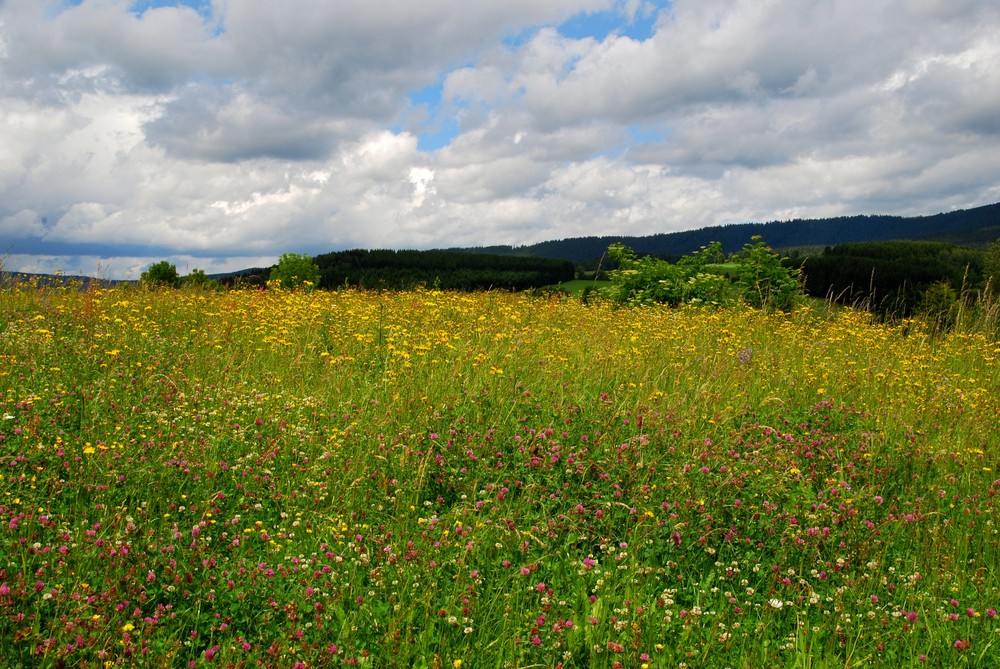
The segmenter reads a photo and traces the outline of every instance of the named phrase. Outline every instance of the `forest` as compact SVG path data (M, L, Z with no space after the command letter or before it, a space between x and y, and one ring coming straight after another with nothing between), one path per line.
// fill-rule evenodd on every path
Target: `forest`
M898 240L882 242L848 243L826 248L821 254L808 256L801 260L806 292L816 297L830 297L841 303L862 306L881 314L908 317L917 311L927 290L935 285L945 286L956 294L984 289L990 272L987 268L991 255L978 250L944 243ZM785 261L794 264L799 259L791 258Z
M387 250L369 250L358 249L314 256L321 277L319 287L330 289L346 286L373 289L409 289L420 285L446 290L480 290L491 289L522 290L560 283L574 278L575 270L573 263L567 260L531 257L514 257L475 253L453 253L445 251Z
M532 256L567 259L593 270L607 262L606 251L612 243L622 243L639 254L674 260L713 242L719 242L726 253L736 253L751 237L759 235L776 249L832 246L851 242L884 241L903 239L946 242L963 246L982 248L1000 236L1000 202L979 207L927 216L909 217L878 215L863 215L818 219L800 219L762 223L740 223L645 236L598 236L570 238L522 246L493 246L475 249L480 252L521 256Z

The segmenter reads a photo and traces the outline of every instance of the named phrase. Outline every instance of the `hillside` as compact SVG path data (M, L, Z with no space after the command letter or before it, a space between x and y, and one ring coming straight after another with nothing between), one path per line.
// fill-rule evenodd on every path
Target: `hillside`
M448 249L454 251L473 251L499 254L566 259L578 264L592 263L600 259L612 243L620 242L633 249L637 254L673 258L687 254L714 241L720 241L726 253L737 251L755 235L760 235L772 247L782 249L797 247L824 247L850 242L901 240L941 241L964 246L983 247L1000 236L1000 202L970 209L917 217L873 215L736 224L708 227L695 230L640 236L598 236L571 238L516 247L498 246L470 249Z

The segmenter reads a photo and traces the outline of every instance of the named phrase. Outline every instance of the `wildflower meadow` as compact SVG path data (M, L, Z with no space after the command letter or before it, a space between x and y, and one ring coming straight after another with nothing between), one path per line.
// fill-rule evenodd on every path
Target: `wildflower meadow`
M1000 461L1000 345L985 333L935 333L914 320L882 325L859 311L812 305L784 313L743 308L616 307L603 301L504 293L313 291L45 287L25 282L0 289L0 665L8 667L642 667L1000 667Z

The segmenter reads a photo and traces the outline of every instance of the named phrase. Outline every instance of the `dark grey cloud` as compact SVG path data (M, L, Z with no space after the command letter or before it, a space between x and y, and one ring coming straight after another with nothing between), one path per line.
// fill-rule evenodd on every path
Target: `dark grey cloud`
M145 125L146 141L162 146L171 154L180 158L225 162L237 162L261 158L271 158L290 161L317 160L327 157L335 142L346 137L348 124L332 119L303 114L292 105L275 100L269 105L233 87L203 84L189 86L181 95L163 106L159 116Z

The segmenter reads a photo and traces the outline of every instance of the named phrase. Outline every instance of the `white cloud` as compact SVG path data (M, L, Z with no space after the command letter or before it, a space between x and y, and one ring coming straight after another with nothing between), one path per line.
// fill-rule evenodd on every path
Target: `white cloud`
M232 269L229 258L275 259L282 251L323 252L345 247L431 247L530 242L592 234L644 234L749 220L877 212L919 214L998 200L1000 129L995 111L1000 105L1000 7L980 0L838 1L805 4L788 0L676 0L671 4L634 0L512 0L506 3L313 1L291 10L286 3L219 0L207 17L183 6L151 8L136 16L125 0L86 0L70 8L55 0L8 0L0 4L0 232L10 244L6 264L94 263L113 254L132 259L110 271L125 273L160 254ZM654 33L643 41L612 30L606 38L567 39L557 26L572 15L609 9L628 17L655 17ZM452 127L458 134L436 151L420 151L419 132ZM406 94L439 84L442 100L415 105Z

